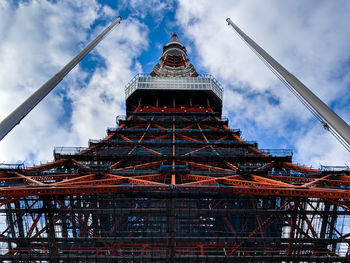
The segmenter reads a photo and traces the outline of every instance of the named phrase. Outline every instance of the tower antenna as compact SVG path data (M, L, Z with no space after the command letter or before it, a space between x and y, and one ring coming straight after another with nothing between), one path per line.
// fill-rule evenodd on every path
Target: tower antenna
M63 79L84 57L91 52L108 33L123 19L119 16L98 36L92 41L75 57L56 74L44 84L11 113L0 123L0 141L17 125L18 125L23 118L43 99L60 83Z
M309 89L298 79L288 71L255 42L233 23L229 17L226 21L254 52L268 67L287 87L312 113L321 123L325 129L329 131L349 152L350 150L350 128L348 124L332 110Z

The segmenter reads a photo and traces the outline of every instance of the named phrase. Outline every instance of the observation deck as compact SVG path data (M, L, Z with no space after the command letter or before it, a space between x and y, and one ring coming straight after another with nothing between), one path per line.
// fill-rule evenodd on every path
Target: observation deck
M142 105L151 105L155 106L159 104L166 105L173 105L173 101L168 101L170 95L176 98L176 105L189 105L189 99L191 99L194 105L208 106L210 104L214 111L219 113L221 115L223 95L223 88L219 82L212 76L207 74L198 75L198 77L153 77L148 74L138 74L125 86L125 94L127 111L133 111L134 109L130 106L131 104L136 105L141 98L143 102Z
M208 74L199 75L198 77L153 77L148 74L137 74L126 86L125 91L125 95L127 100L136 90L146 89L147 90L186 90L199 91L199 90L212 91L222 102L223 96L223 88L219 82L215 78Z

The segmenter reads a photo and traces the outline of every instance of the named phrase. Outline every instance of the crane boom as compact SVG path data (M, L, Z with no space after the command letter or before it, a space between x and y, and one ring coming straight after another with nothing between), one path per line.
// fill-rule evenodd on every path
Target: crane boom
M257 55L262 59L281 80L286 82L294 90L293 93L300 99L307 103L307 107L311 106L313 111L321 117L319 119L325 128L335 132L337 134L333 134L343 145L346 148L350 151L350 128L348 124L333 111L297 78L289 72L273 58L263 49L232 22L230 18L227 18L226 21L238 34ZM331 126L330 128L328 124Z
M72 69L89 53L93 50L104 37L118 24L119 24L122 18L119 16L99 35L92 41L75 57L56 74L44 84L11 113L0 123L0 141L17 125L18 125L23 118L43 99L53 90Z

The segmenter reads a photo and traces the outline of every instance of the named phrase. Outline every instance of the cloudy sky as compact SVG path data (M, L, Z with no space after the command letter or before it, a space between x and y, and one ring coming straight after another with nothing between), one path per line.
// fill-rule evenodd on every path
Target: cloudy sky
M259 141L259 148L270 149L288 148L294 151L294 162L315 167L322 165L350 165L350 154L323 128L297 99L276 78L226 24L227 16L306 85L346 121L350 124L350 16L350 1L294 0L240 0L234 1L190 0L169 1L153 0L110 1L86 0L77 1L63 0L50 1L38 0L12 1L0 0L0 119L4 118L18 105L69 61L110 22L118 15L123 17L122 23L55 88L11 133L0 142L0 163L24 163L28 165L51 161L54 146L87 146L89 139L98 139L105 136L106 128L115 126L115 116L124 114L124 87L133 76L140 72L149 73L160 55L162 45L170 40L172 32L176 31L181 41L186 45L192 62L200 73L211 73L224 87L224 115L229 117L230 128L241 128L243 139Z

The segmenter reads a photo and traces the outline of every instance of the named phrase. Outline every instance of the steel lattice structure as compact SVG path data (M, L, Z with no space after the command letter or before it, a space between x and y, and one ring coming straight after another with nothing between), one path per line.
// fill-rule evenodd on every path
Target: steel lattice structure
M312 169L292 163L292 152L288 150L263 150L258 148L257 143L243 140L238 129L229 129L227 119L221 117L222 86L210 75L199 76L188 60L186 50L175 34L172 40L164 46L161 63L156 65L151 75L137 75L126 87L127 114L125 118L117 118L117 128L108 128L106 138L99 140L90 140L89 147L55 147L53 162L28 168L17 166L0 166L1 200L0 257L3 262L238 262L348 262L350 235L350 178L348 169L324 170Z

